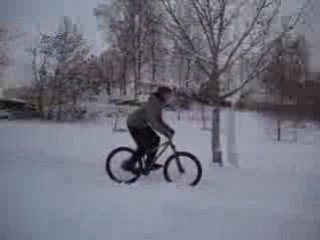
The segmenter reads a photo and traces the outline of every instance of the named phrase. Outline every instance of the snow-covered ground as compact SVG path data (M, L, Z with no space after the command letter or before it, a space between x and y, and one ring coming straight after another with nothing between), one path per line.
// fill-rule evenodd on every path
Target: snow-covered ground
M165 183L161 172L156 172L139 180L137 184L128 186L114 184L109 180L104 171L105 159L109 151L120 145L134 145L126 133L112 133L112 124L105 122L74 124L52 124L37 122L0 122L0 238L5 240L82 239L113 239L117 240L130 239L184 239L265 240L287 239L294 240L320 240L320 150L319 146L320 138L319 130L315 129L311 132L301 129L297 130L298 141L275 142L270 135L270 120L253 113L236 113L235 148L239 169L227 162L226 167L220 168L212 165L210 159L210 131L200 131L201 125L199 116L182 115L183 121L176 121L176 115L169 115L169 122L177 129L175 140L179 149L191 151L200 158L204 171L203 179L196 188L183 187ZM227 151L226 145L228 128L226 118L226 113L222 117L222 150Z

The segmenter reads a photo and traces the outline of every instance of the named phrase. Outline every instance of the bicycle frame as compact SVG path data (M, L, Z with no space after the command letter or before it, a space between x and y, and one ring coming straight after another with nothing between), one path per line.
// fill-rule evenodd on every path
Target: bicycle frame
M162 143L157 147L153 148L150 150L147 151L150 152L152 151L161 149L157 154L154 159L154 161L157 161L168 148L169 147L171 147L173 152L176 153L176 149L173 143L172 144L172 140L168 139L168 140Z
M147 152L156 150L162 149L157 154L153 160L153 162L156 162L162 155L167 149L169 147L171 147L172 150L174 155L178 154L176 148L171 139L168 139L168 140L159 145L159 146L152 149ZM175 159L179 170L182 174L184 171L183 167L178 157L175 158Z

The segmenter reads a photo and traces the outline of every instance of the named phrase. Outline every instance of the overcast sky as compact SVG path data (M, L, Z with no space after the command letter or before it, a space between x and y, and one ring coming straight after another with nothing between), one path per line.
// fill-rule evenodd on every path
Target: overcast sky
M24 52L24 49L30 45L34 36L37 36L38 31L51 32L56 30L62 16L70 16L74 22L80 23L82 25L83 31L90 45L92 45L95 51L103 47L103 43L97 29L97 23L96 19L93 15L93 9L102 0L0 0L0 22L5 22L19 28L27 34L16 46L13 50L14 58L14 64L7 72L6 77L7 81L14 82L19 81L19 82L30 79L31 75L31 60L29 55Z
M18 44L14 49L14 64L9 70L6 77L7 81L14 82L20 82L31 78L30 57L22 50L30 45L30 39L37 34L38 30L45 31L55 31L60 20L61 16L70 16L76 22L80 23L83 27L83 31L89 43L93 46L96 52L103 47L103 43L97 29L97 23L96 19L93 15L93 9L97 4L104 0L0 0L0 22L4 22L15 25L27 33L28 37ZM309 41L312 47L310 52L312 53L312 68L320 68L320 0L313 0L314 4L308 18L308 28L306 33ZM295 9L295 0L285 0L284 9L289 10Z

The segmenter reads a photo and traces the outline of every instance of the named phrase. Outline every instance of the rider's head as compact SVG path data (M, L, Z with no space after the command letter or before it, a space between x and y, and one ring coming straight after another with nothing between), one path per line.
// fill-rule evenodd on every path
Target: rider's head
M169 87L165 86L162 86L157 89L157 94L158 94L163 98L166 103L169 102L172 96L172 91Z

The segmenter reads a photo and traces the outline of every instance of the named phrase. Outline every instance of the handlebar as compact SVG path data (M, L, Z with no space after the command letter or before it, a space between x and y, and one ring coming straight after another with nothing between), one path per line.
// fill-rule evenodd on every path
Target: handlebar
M176 149L175 145L172 140L172 138L167 138L167 141L162 144L164 145L168 144L174 151Z

